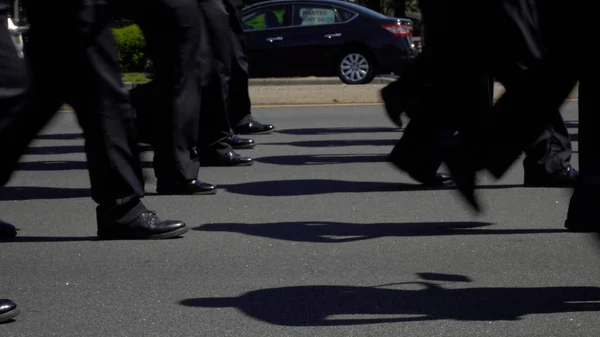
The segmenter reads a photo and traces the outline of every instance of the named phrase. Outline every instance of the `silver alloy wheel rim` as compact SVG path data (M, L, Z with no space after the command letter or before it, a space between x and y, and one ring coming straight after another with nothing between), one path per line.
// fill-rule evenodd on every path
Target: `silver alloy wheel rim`
M357 82L363 80L367 76L369 69L369 65L368 60L364 56L360 54L353 53L347 55L342 59L341 64L341 72L343 77L348 80L352 82Z

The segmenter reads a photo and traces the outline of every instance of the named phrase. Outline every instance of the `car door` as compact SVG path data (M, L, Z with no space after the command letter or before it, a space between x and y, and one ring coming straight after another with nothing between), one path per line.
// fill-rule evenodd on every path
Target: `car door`
M342 47L353 38L347 22L356 15L334 6L308 2L298 2L293 5L293 27L288 30L288 39L282 52L288 60L289 65L288 69L293 69L296 76L317 75L331 75L335 68L335 61Z
M249 72L251 77L277 77L287 68L287 61L283 53L282 47L287 41L286 31L291 27L292 10L292 6L287 4L273 5L260 7L243 14L242 20L245 33L247 52L249 67Z

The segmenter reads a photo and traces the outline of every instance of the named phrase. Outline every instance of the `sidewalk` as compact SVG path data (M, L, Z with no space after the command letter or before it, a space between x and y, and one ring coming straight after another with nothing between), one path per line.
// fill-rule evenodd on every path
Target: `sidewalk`
M274 105L297 104L369 104L382 103L380 95L380 90L395 79L391 78L378 78L369 84L361 85L349 85L343 84L338 78L302 78L300 79L254 79L250 85L249 91L253 105ZM500 97L504 91L504 87L496 82L494 93L495 98ZM578 96L578 88L576 87L569 97L569 99L576 99Z

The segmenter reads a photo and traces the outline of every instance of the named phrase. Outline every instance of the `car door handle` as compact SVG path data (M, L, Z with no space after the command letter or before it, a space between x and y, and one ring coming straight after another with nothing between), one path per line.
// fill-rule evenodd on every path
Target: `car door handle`
M339 33L336 33L332 34L327 34L323 37L328 38L330 39L334 37L339 37L343 34Z
M272 42L275 41L282 41L283 39L283 37L268 37L270 38L266 38L266 41Z

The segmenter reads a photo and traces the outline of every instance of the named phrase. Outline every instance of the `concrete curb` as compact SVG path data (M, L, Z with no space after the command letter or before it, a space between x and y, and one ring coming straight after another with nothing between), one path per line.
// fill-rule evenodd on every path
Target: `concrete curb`
M249 86L259 86L282 85L348 85L341 81L338 77L299 77L297 78L258 78L249 80ZM374 78L372 82L371 82L366 85L381 84L387 84L393 82L397 78L390 76L379 76ZM357 87L362 85L353 85Z

